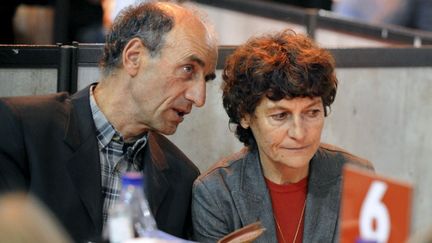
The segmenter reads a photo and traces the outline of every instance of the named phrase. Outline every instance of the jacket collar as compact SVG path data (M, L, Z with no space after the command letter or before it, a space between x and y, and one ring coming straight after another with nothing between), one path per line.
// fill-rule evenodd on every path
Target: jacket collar
M304 242L334 242L337 236L341 186L341 171L343 163L341 159L326 152L320 147L310 162L310 168L307 201L305 215Z
M66 165L69 172L69 176L77 191L96 229L101 233L102 227L102 206L101 183L101 176L98 150L94 124L91 113L89 101L89 86L72 96L68 102L71 106L69 117L65 131L64 142L71 148L72 152Z
M146 193L152 213L156 217L160 205L167 193L170 185L165 173L169 171L169 165L166 157L158 141L160 135L153 132L149 132L148 138L147 145L144 149L143 158L144 171L146 186Z
M277 242L273 213L270 195L266 185L262 171L261 164L260 164L258 151L251 151L253 152L248 152L242 160L240 175L240 182L238 192L233 192L234 201L237 202L237 207L239 211L239 215L244 226L255 222L260 221L266 230L263 235L257 239L261 242Z

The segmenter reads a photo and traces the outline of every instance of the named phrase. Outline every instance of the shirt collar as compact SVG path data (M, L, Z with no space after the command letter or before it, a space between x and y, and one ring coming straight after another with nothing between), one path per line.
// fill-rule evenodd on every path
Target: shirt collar
M124 151L127 155L128 159L135 160L135 156L144 148L147 142L148 133L143 134L140 138L135 141L131 143L125 143L121 135L112 125L107 119L103 113L99 108L95 100L93 90L96 85L90 86L90 105L94 122L95 123L97 139L101 149L104 148L112 141L116 142L123 145Z
M121 139L121 135L117 132L99 108L95 100L93 90L96 85L94 85L90 87L90 106L92 113L92 115L96 129L96 134L99 145L102 148L106 147L112 139L117 140Z

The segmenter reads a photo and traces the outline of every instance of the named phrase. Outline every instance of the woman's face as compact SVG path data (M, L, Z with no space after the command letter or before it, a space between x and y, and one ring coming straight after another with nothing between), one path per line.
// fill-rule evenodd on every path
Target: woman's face
M263 167L269 166L274 168L282 166L297 169L307 167L311 159L319 147L321 134L324 123L324 109L321 97L310 98L306 97L301 97L290 99L284 99L277 101L273 101L264 96L254 111L255 113L242 119L241 124L243 128L250 127L256 141Z

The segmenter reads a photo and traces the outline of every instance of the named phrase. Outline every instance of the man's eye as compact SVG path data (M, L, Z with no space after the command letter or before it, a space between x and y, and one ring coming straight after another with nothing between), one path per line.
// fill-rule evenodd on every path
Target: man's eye
M279 121L283 120L287 117L287 113L285 112L281 112L283 113L279 113L271 115L271 118L277 121Z
M186 73L192 73L194 71L194 67L191 65L187 65L183 67L183 71Z

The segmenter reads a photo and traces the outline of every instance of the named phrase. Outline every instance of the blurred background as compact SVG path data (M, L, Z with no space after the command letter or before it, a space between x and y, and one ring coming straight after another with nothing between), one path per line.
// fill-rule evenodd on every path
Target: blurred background
M0 44L43 44L70 43L74 41L86 43L98 43L103 42L106 30L110 25L113 19L123 7L140 1L134 0L16 0L9 0L0 2L0 19L2 23L0 30ZM302 8L312 8L325 10L334 15L344 17L375 24L391 24L409 28L427 31L432 31L432 1L427 0L300 0L261 0L261 2L270 4L275 3Z

